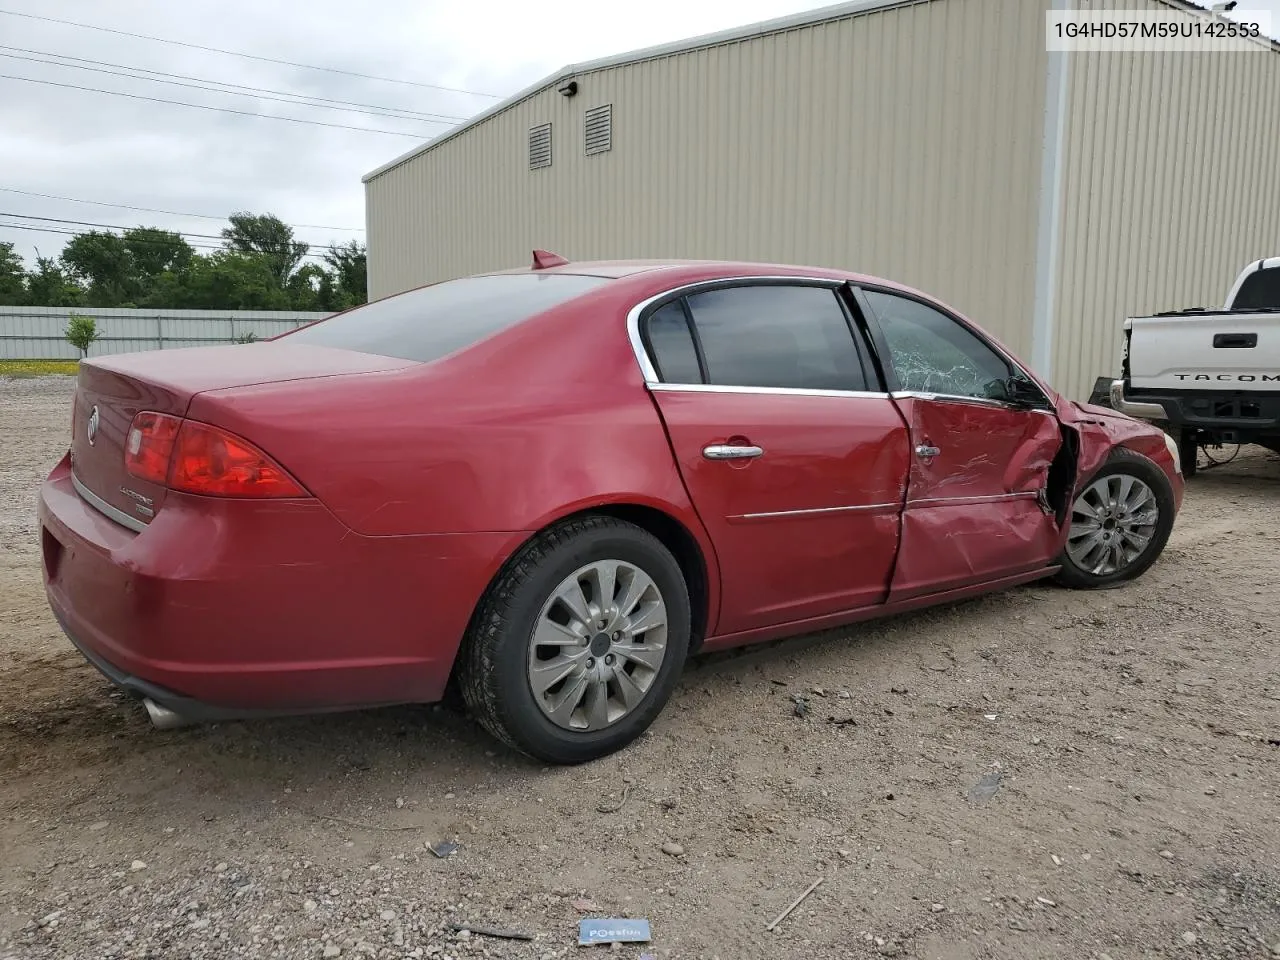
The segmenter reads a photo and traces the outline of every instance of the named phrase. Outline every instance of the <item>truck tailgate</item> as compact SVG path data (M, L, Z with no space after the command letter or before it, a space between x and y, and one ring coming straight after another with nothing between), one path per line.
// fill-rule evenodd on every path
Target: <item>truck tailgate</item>
M1231 312L1215 311L1150 316L1129 319L1126 324L1128 376L1130 386L1136 390L1176 390L1201 389L1259 391L1280 391L1280 312Z

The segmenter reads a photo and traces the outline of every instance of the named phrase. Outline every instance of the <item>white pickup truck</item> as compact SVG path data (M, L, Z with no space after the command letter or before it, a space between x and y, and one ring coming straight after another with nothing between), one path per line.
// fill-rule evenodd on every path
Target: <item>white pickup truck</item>
M1237 278L1222 309L1196 308L1126 319L1122 378L1108 383L1108 406L1134 417L1160 423L1178 441L1184 476L1194 474L1199 447L1252 443L1280 452L1280 257L1252 262Z

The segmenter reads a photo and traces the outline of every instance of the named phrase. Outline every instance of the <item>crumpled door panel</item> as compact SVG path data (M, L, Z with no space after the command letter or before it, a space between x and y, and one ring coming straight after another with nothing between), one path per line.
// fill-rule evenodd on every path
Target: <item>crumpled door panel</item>
M911 429L913 454L902 524L901 547L889 600L899 600L998 578L1048 565L1061 548L1060 529L1046 498L1049 469L1062 444L1060 425L1054 414L944 398L905 397L897 401Z

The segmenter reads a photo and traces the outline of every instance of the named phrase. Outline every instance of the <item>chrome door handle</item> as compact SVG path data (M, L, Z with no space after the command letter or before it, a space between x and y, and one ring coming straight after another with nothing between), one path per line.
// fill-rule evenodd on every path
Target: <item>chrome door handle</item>
M763 455L764 451L760 446L736 445L710 445L703 448L703 456L709 460L755 459Z
M919 457L927 459L938 456L941 452L940 448L932 445L921 444L915 447L915 452Z

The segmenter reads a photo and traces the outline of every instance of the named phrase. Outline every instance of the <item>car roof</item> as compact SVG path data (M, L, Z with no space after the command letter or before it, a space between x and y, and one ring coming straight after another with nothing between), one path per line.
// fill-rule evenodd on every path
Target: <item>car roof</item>
M642 274L657 274L676 282L693 279L775 276L796 276L881 285L906 290L902 285L876 277L825 267L745 261L676 259L576 261L542 268L527 267L494 272L490 275L532 273L579 275L618 279Z

